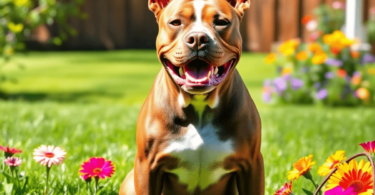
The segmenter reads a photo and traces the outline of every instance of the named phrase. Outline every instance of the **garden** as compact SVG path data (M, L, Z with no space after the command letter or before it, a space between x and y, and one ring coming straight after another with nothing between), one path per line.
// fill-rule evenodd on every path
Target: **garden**
M133 168L136 149L135 132L138 113L152 86L158 71L162 68L154 50L79 51L47 52L29 51L25 53L13 52L18 50L16 42L11 43L2 52L10 57L0 62L0 73L3 78L0 84L0 160L5 162L0 164L0 194L10 195L21 194L118 194L121 183L129 171ZM287 40L272 55L244 52L237 68L258 108L262 122L262 145L261 150L264 158L266 194L313 194L317 188L334 169L338 169L318 194L352 194L371 195L373 171L369 162L375 155L375 120L374 60L370 52L358 52L350 50L355 42L336 29L328 29L323 33L319 33L313 43L305 44L298 40ZM64 40L64 36L51 39L58 43ZM305 18L306 25L314 19ZM349 160L357 154L361 154L353 161Z

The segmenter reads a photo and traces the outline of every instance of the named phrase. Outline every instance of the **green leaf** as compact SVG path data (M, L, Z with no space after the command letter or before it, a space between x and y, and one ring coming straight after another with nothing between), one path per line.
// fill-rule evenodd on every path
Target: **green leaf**
M305 189L302 190L304 191L306 195L313 195L313 193Z
M6 195L12 195L13 188L13 184L7 184L3 183L4 190Z

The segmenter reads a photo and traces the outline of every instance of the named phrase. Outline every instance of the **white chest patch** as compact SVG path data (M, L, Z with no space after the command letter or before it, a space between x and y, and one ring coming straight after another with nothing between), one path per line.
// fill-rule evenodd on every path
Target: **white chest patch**
M225 158L233 154L234 152L232 140L228 140L224 142L219 140L215 130L211 123L201 129L197 129L194 125L190 124L187 128L187 132L184 136L170 141L168 146L164 152L168 153L180 159L178 169L168 170L166 171L175 174L178 178L180 183L187 185L189 193L193 191L199 187L202 190L219 181L222 176L234 170L225 170L223 166Z

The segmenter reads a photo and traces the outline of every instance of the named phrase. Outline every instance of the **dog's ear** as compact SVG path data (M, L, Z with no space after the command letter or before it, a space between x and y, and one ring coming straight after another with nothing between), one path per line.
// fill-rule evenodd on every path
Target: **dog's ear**
M250 0L227 0L228 2L229 3L234 7L236 11L240 16L241 17L243 17L245 12L250 6Z
M162 10L168 5L170 1L173 1L171 0L149 0L149 8L153 13L154 11L155 16L158 17Z

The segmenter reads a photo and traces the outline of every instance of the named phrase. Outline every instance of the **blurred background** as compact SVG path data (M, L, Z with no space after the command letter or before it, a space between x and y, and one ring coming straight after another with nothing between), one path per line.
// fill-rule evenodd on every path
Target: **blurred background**
M90 157L99 156L112 160L116 167L116 172L113 177L101 183L101 194L117 194L122 180L133 166L136 149L135 135L138 113L152 86L157 73L162 67L156 56L155 44L158 28L154 14L148 10L148 0L0 0L0 145L20 148L24 152L19 155L25 163L19 168L31 178L26 188L29 193L42 192L44 181L43 168L32 160L32 150L42 144L60 146L68 152L64 165L51 171L53 180L50 194L86 194L84 181L80 179L78 172L81 163ZM375 42L375 0L251 0L251 7L244 16L241 27L244 50L238 69L259 110L262 120L262 151L265 159L266 181L266 194L272 194L287 181L286 176L295 161L312 153L317 163L312 172L315 180L320 181L324 178L317 174L318 167L337 150L345 150L349 156L361 151L358 143L375 140L375 109L375 60L370 46ZM314 186L302 179L294 182L295 194L303 193L301 187L312 191ZM348 10L348 3L353 3L353 9ZM0 185L0 195L6 189ZM351 25L347 32L344 24ZM6 180L0 173L0 181Z

